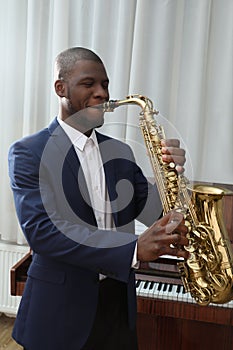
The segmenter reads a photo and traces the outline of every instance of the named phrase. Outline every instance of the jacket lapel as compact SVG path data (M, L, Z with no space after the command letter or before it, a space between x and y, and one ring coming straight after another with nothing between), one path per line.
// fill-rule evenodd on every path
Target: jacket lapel
M77 176L77 167L79 168L80 167L80 163L73 146L69 138L64 131L58 122L55 118L52 123L49 125L48 129L53 140L62 156L66 159L70 166L71 170L74 174L76 179L77 179L76 174Z
M100 150L104 168L106 182L110 201L115 225L116 227L118 224L118 216L117 197L118 195L116 191L116 176L113 158L112 154L111 139L108 138L101 134L97 132L96 131L97 138L99 145Z
M96 221L93 210L91 207L91 203L89 194L86 182L82 168L80 165L80 162L73 146L69 138L64 131L56 119L54 119L48 128L52 139L51 139L55 146L57 151L64 160L63 175L64 185L68 192L77 190L76 202L73 200L71 204L72 209L76 208L76 212L82 212L81 218L82 220L86 219L92 225L96 226ZM70 181L71 177L67 178L71 170L73 175L72 177L73 181ZM86 218L83 217L86 216Z

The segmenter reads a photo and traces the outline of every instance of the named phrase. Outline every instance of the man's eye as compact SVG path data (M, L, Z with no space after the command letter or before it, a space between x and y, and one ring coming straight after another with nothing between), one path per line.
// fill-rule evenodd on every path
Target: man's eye
M82 86L90 87L94 84L91 82L86 82L82 84L84 85Z
M105 83L102 85L104 89L108 89L109 83Z

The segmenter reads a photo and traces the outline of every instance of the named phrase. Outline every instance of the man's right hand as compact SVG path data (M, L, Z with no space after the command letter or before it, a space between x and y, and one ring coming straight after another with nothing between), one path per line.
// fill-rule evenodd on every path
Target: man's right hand
M186 237L188 230L184 223L184 219L182 214L177 212L174 209L153 224L144 232L138 237L137 257L139 261L151 261L156 260L159 256L164 255L171 255L188 259L189 253L183 249L184 245L188 245L188 240Z

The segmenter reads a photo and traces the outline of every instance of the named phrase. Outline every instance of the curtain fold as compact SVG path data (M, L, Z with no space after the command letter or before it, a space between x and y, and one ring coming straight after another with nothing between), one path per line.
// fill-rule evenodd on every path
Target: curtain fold
M26 243L18 226L8 178L7 153L10 145L14 140L45 127L57 113L57 99L53 90L53 62L59 52L71 46L85 46L97 52L104 61L110 80L110 94L113 99L124 99L127 94L139 93L151 98L163 117L161 120L170 125L174 136L178 135L187 149L188 159L187 168L190 168L191 179L213 182L233 183L233 161L230 152L233 146L233 0L43 0L0 0L1 83L0 88L1 98L0 197L0 233L2 239L20 243ZM139 108L128 106L118 110L114 113L107 116L102 131L127 142L132 146L137 160L148 176L152 175L142 137L138 128Z

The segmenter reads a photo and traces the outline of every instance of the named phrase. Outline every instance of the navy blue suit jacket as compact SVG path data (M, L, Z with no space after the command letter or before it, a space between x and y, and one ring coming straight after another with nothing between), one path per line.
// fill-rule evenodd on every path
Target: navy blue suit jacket
M12 336L26 348L37 350L67 350L80 349L85 343L91 329L97 306L100 273L127 284L128 300L128 313L130 326L134 327L136 318L136 299L134 283L134 271L131 266L137 238L134 234L134 219L137 218L147 225L151 225L161 214L161 205L158 193L155 187L148 184L140 169L135 163L132 151L126 144L98 133L97 137L103 161L108 191L111 202L115 226L117 231L99 230L90 204L90 200L85 180L77 155L69 139L55 119L48 127L37 133L19 140L12 145L9 152L9 175L19 222L27 240L34 253L32 263L29 269L26 287L19 308Z

